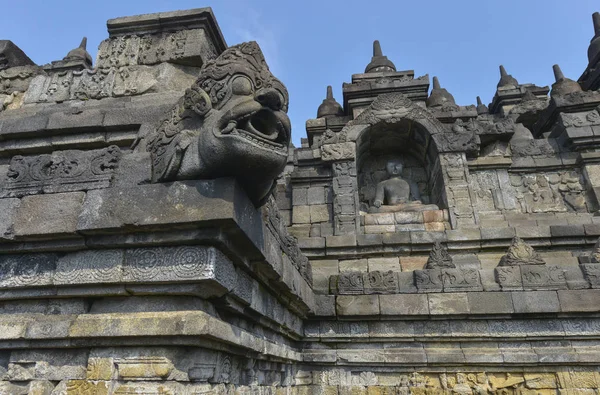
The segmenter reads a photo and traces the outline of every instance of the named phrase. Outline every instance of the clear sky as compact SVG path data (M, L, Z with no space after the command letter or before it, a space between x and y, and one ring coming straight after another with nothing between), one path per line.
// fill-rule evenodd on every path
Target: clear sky
M0 13L1 39L11 39L39 65L60 59L79 44L82 36L88 36L88 49L94 59L99 43L107 37L105 21L115 17L208 6L212 7L228 45L250 40L258 41L274 74L286 84L290 93L290 116L293 127L293 141L297 147L301 137L305 137L305 120L316 116L317 108L325 96L327 85L332 85L336 99L341 102L342 82L350 82L352 74L363 72L371 57L373 39L379 39L384 53L401 70L413 69L416 76L427 74L439 77L442 86L448 89L460 105L474 104L478 94L486 104L491 101L499 78L498 64L502 64L521 83L530 82L539 85L549 85L553 82L552 65L558 63L567 77L577 79L587 66L587 48L593 35L592 13L600 10L600 0L459 0L420 1L286 0L176 0L105 0L93 1L3 0Z

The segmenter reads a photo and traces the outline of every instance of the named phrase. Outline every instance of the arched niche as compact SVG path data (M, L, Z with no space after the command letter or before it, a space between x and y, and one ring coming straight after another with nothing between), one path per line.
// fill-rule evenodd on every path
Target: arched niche
M364 128L356 138L356 156L358 196L362 212L371 206L374 200L376 187L378 183L388 178L386 167L387 162L392 159L400 159L404 165L402 177L411 184L411 193L413 200L419 199L425 204L435 204L442 207L442 182L436 178L435 169L439 167L437 150L430 133L424 126L414 120L407 118L401 118L390 122L382 121Z

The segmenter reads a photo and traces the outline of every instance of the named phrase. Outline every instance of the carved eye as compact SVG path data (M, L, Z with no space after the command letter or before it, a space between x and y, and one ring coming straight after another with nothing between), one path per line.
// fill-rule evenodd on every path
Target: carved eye
M245 95L245 96L253 94L253 85L251 81L248 77L242 76L236 76L232 82L232 93L235 95Z

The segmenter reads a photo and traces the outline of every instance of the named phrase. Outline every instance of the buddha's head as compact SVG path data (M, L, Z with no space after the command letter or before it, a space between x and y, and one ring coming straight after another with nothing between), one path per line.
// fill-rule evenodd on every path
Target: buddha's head
M386 169L389 175L392 177L400 176L402 174L403 168L403 164L401 160L397 159L393 159L388 161L386 165Z

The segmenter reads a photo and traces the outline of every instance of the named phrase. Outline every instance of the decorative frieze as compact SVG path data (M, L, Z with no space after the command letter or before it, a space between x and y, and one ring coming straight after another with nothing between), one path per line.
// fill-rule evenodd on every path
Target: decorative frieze
M111 146L100 150L80 151L75 150L63 151L57 151L51 154L44 154L36 156L15 156L11 159L5 180L1 185L0 197L18 197L31 194L65 192L105 188L109 186L122 155L118 146Z
M79 71L70 71L57 72L50 75L39 75L33 78L23 99L25 104L42 103L57 103L72 100L82 100L101 99L111 97L133 96L164 91L183 91L194 83L196 75L188 73L185 69L174 65L164 63L154 67L142 65L138 65L93 69L86 69Z

